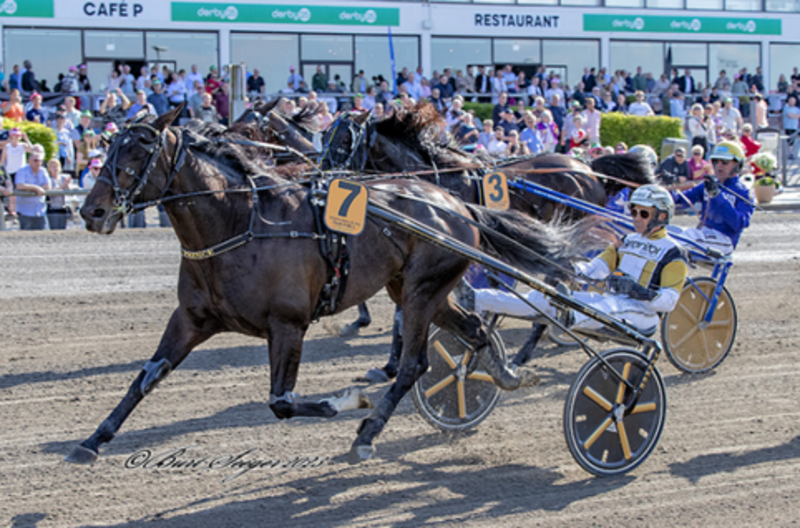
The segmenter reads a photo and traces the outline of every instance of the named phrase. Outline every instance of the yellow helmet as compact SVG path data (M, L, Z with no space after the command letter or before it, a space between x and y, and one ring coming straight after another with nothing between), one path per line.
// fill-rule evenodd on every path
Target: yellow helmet
M710 156L711 159L735 160L742 163L746 158L743 147L738 142L732 141L720 141L714 148Z

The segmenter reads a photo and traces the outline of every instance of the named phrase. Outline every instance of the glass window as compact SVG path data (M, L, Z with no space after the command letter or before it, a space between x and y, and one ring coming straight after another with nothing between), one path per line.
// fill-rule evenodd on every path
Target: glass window
M390 81L390 86L392 86L391 64L388 40L388 36L355 36L355 42L356 48L355 71L364 70L366 79L370 79L380 74L385 79ZM406 66L411 73L419 66L419 39L415 37L407 37L393 36L392 40L394 49L396 69L398 73Z
M561 5L576 6L600 6L600 0L561 0Z
M800 65L800 44L770 44L770 76L768 89L777 90L777 85L780 75L784 75L787 81L791 84L791 76L796 68Z
M687 9L723 10L723 0L686 0L686 5Z
M13 65L18 64L22 69L23 61L30 60L37 81L45 81L51 90L57 82L58 74L67 72L69 65L79 65L82 61L81 38L81 32L77 30L39 29L4 29L4 61L6 65L6 74L12 72Z
M353 61L353 40L352 36L346 35L301 35L301 57L303 61Z
M647 7L650 8L676 9L683 9L684 5L684 0L647 0Z
M541 41L537 39L494 39L494 63L499 64L503 64L507 63L514 64L541 64Z
M146 36L146 57L148 61L175 61L175 71L182 69L189 71L192 64L197 64L199 72L207 73L211 65L217 65L218 59L218 42L216 33L169 32L147 31Z
M564 81L571 87L582 78L584 68L599 67L599 41L593 40L542 40L542 47L543 63L548 67L565 67Z
M473 3L494 4L512 4L516 2L513 0L472 0L475 2Z
M487 65L492 64L491 49L491 40L487 38L441 38L433 37L431 41L431 54L432 68L440 73L446 68L451 68L454 72L458 69L466 71L468 65L479 64Z
M707 45L704 43L670 43L672 54L672 64L682 66L705 66L708 64L707 51Z
M235 63L245 62L248 71L258 70L265 83L265 89L267 94L276 93L286 87L290 67L299 68L299 39L298 35L271 33L273 34L239 33L231 33L231 60ZM311 80L307 78L306 82L310 86ZM280 53L275 52L280 49Z
M751 11L761 11L762 7L762 0L725 0L725 10Z
M605 0L605 7L644 7L644 0Z
M791 12L800 12L800 0L766 0L766 11Z
M664 66L663 44L659 42L621 41L611 41L609 46L610 60L610 69L612 73L618 70L624 70L630 72L635 75L638 67L642 67L643 73L651 73L654 79L658 79L663 70Z
M138 59L144 57L144 36L143 32L110 31L90 31L88 30L84 32L84 52L86 57L119 59L121 58Z
M526 4L547 5L556 5L558 4L558 0L517 0L518 5L519 4Z
M725 70L729 78L733 79L733 75L737 73L743 68L747 68L748 73L753 74L760 65L760 44L709 44L709 57L708 68L710 77L714 79L718 78L720 70Z

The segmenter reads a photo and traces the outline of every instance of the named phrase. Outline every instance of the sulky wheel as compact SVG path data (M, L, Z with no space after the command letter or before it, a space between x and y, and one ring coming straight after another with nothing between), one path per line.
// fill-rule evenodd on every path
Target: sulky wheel
M731 349L736 335L738 319L735 303L727 290L723 286L711 323L704 322L706 311L717 284L712 278L698 278L686 284L682 291L678 302L674 310L665 315L662 327L662 341L670 361L680 370L690 373L701 373L712 369L723 361Z
M574 458L585 470L597 476L611 476L620 475L632 470L644 461L654 448L662 431L665 419L666 401L663 379L655 366L640 396L629 410L625 406L632 393L596 357L584 365L570 389L564 411L564 426L567 443ZM647 365L647 359L638 351L620 348L604 353L603 357L626 379L636 384Z
M454 335L433 325L428 340L428 355L430 368L416 383L412 389L412 399L417 409L426 421L435 427L444 430L464 430L474 427L486 418L494 408L500 396L500 390L486 372L476 369L470 373L470 369L475 362L474 351L467 343ZM506 355L504 344L498 333L493 328L489 336L489 343L505 361Z

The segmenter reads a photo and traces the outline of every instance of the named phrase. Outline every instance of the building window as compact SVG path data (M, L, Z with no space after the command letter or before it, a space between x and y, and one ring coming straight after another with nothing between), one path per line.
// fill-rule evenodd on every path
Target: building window
M494 64L541 64L541 41L537 39L494 39Z
M491 38L464 38L432 37L431 42L431 56L432 68L440 73L446 68L451 68L454 72L459 69L466 71L468 65L491 65L492 61L491 48L492 50Z
M570 6L600 6L602 1L598 0L561 0L561 5Z
M609 63L612 74L619 70L625 70L635 76L638 67L642 68L642 73L651 73L654 79L658 79L664 68L664 56L663 43L659 42L625 41L611 41L609 47L610 59Z
M800 0L765 0L766 4L766 10L776 12L800 12Z
M86 57L97 58L124 59L141 59L145 57L144 44L144 32L110 31L98 31L88 30L84 32L84 53Z
M605 0L605 7L627 7L631 8L644 7L644 0Z
M146 57L148 61L155 62L160 61L176 72L182 69L189 71L192 64L196 64L199 71L208 72L210 65L217 65L218 59L218 38L216 33L172 32L148 31L146 35Z
M708 62L707 47L705 43L672 43L668 45L672 53L672 64L682 66L700 66L705 67Z
M761 48L760 44L709 44L709 60L708 64L709 78L714 79L718 78L720 70L725 70L728 77L732 80L734 75L738 73L742 68L747 68L748 73L753 74L760 65L760 60Z
M69 65L78 65L82 62L81 39L81 31L77 30L42 29L24 29L8 28L3 31L4 39L4 60L7 75L13 71L13 65L19 65L21 69L24 60L30 60L37 82L45 81L50 90L55 86L59 73L67 73Z
M372 78L380 75L389 82L389 87L393 86L388 36L355 36L356 49L355 64L355 71L364 70L368 81L373 84L377 84ZM392 40L394 51L397 74L405 67L410 72L414 72L419 65L419 38L413 37L393 36ZM424 76L429 77L430 72L423 72Z
M725 10L742 11L762 11L762 0L725 0Z
M686 9L712 10L723 10L723 0L686 0Z
M276 93L287 86L288 78L290 74L290 67L295 67L298 73L300 68L299 53L299 36L290 34L231 33L231 59L233 63L245 62L248 72L257 69L264 80L266 93ZM306 83L311 87L311 79L305 79Z
M684 9L684 0L647 0L647 8L670 9Z
M558 0L517 0L518 5L519 4L525 4L546 5L558 5Z
M567 83L571 88L581 80L584 68L599 67L600 41L592 40L542 40L542 47L543 62L548 71L554 70L562 75L563 82Z
M304 62L309 61L335 62L336 61L349 62L353 61L353 37L349 35L301 35L301 58Z
M800 56L800 44L770 44L770 76L768 89L777 90L777 86L780 75L784 75L788 83L791 84L791 77L794 73L794 69L800 66L798 59Z

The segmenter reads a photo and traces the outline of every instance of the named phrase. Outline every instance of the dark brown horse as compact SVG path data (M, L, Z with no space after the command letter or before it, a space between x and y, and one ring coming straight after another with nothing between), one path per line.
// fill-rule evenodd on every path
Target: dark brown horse
M140 401L200 344L220 332L234 332L267 339L271 371L270 408L279 419L301 416L331 417L341 411L367 406L368 399L357 391L316 402L300 402L294 393L305 333L316 312L331 271L320 252L321 229L313 208L322 195L303 184L296 167L268 169L253 162L239 146L209 139L184 128L168 126L182 109L178 108L160 117L139 119L116 136L99 179L80 210L89 231L110 235L124 212L162 201L182 247L177 306L155 353L135 379L124 397L98 429L66 458L70 462L89 463L96 459L101 445L110 441ZM373 455L373 442L404 395L427 368L426 343L431 321L462 337L479 350L480 362L501 388L512 389L537 382L534 372L525 369L513 373L489 346L481 319L454 305L447 296L469 265L467 260L415 237L393 225L369 215L362 235L347 237L350 262L349 281L336 313L367 299L385 286L393 301L405 309L402 358L397 379L375 410L361 424L350 454L353 463ZM443 190L425 182L405 180L374 180L368 184L370 201L413 218L472 247L488 248L514 265L533 272L548 272L548 265L494 233L482 233L456 216L463 215L519 241L560 265L581 252L586 230L557 230L513 212L495 212L467 205Z

